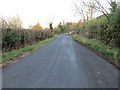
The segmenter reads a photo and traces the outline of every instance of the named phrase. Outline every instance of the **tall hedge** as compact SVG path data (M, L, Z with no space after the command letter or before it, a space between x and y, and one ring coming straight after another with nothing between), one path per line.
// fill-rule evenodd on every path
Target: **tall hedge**
M6 29L2 29L2 51L4 52L16 49L19 49L25 47L29 45L31 45L35 43L45 39L48 38L52 37L54 35L52 35L50 30L16 30L8 28Z

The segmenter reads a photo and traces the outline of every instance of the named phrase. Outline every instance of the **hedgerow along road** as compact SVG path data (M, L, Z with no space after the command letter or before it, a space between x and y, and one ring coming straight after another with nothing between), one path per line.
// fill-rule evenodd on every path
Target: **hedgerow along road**
M75 42L72 38L73 37L63 35L59 35L58 38L53 41L44 47L39 49L30 55L24 58L15 64L9 66L3 69L3 74L2 72L3 80L3 88L118 88L118 74L119 70L114 67L114 66L110 64L105 60L100 57L96 54L89 50L83 46Z

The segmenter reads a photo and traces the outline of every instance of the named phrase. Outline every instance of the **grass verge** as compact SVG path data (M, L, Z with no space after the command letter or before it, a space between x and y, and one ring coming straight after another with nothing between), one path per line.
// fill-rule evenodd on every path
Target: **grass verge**
M26 54L41 47L42 47L50 42L56 38L56 36L51 38L50 38L43 41L41 41L38 43L28 47L22 49L10 51L2 54L3 55L0 55L2 58L0 58L0 62L4 62L8 60L12 59L20 55Z
M92 39L88 39L82 36L74 35L73 36L75 41L77 41L77 42L87 46L91 48L99 53L100 56L101 54L104 58L108 59L113 62L113 64L117 65L119 68L120 64L120 58L119 53L120 49L111 47L104 44L97 40Z

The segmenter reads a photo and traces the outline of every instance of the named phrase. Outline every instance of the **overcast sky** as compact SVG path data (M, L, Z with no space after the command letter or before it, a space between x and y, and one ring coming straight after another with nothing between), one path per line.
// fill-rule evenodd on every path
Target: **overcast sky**
M50 17L50 19L53 19L54 25L55 27L59 22L64 20L66 22L75 22L79 21L80 17L78 16L74 16L76 15L72 12L73 8L73 3L77 1L78 0L1 0L0 3L1 1L0 10L0 15L6 18L6 17L19 15L21 18L22 19L24 28L29 28L27 27L31 24L34 25L38 22L40 22L40 24L44 27L48 27L47 21L48 23ZM83 0L85 1L87 0Z

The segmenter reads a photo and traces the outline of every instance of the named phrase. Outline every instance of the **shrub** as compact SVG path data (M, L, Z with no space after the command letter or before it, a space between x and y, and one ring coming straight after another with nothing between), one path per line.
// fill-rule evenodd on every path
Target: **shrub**
M101 16L96 19L90 21L85 24L85 28L84 31L90 33L88 34L92 34L94 38L101 41L107 45L115 47L120 47L120 38L119 40L120 36L119 34L120 30L120 6L116 4L118 3L115 2L111 2L110 7L111 5L110 11L111 11L110 15L109 13L107 18L105 15Z
M109 14L109 19L104 16L100 18L96 19L93 20L86 23L85 26L84 33L86 33L86 32L90 34L87 36L91 36L89 35L94 36L92 37L98 40L101 41L107 45L115 47L119 47L120 46L119 39L120 41L119 37L120 38L119 34L120 30L120 22L119 24L120 20L119 18L120 16L120 12L119 10L115 12L113 13L115 14L111 13L113 14ZM86 37L86 34L85 35Z

